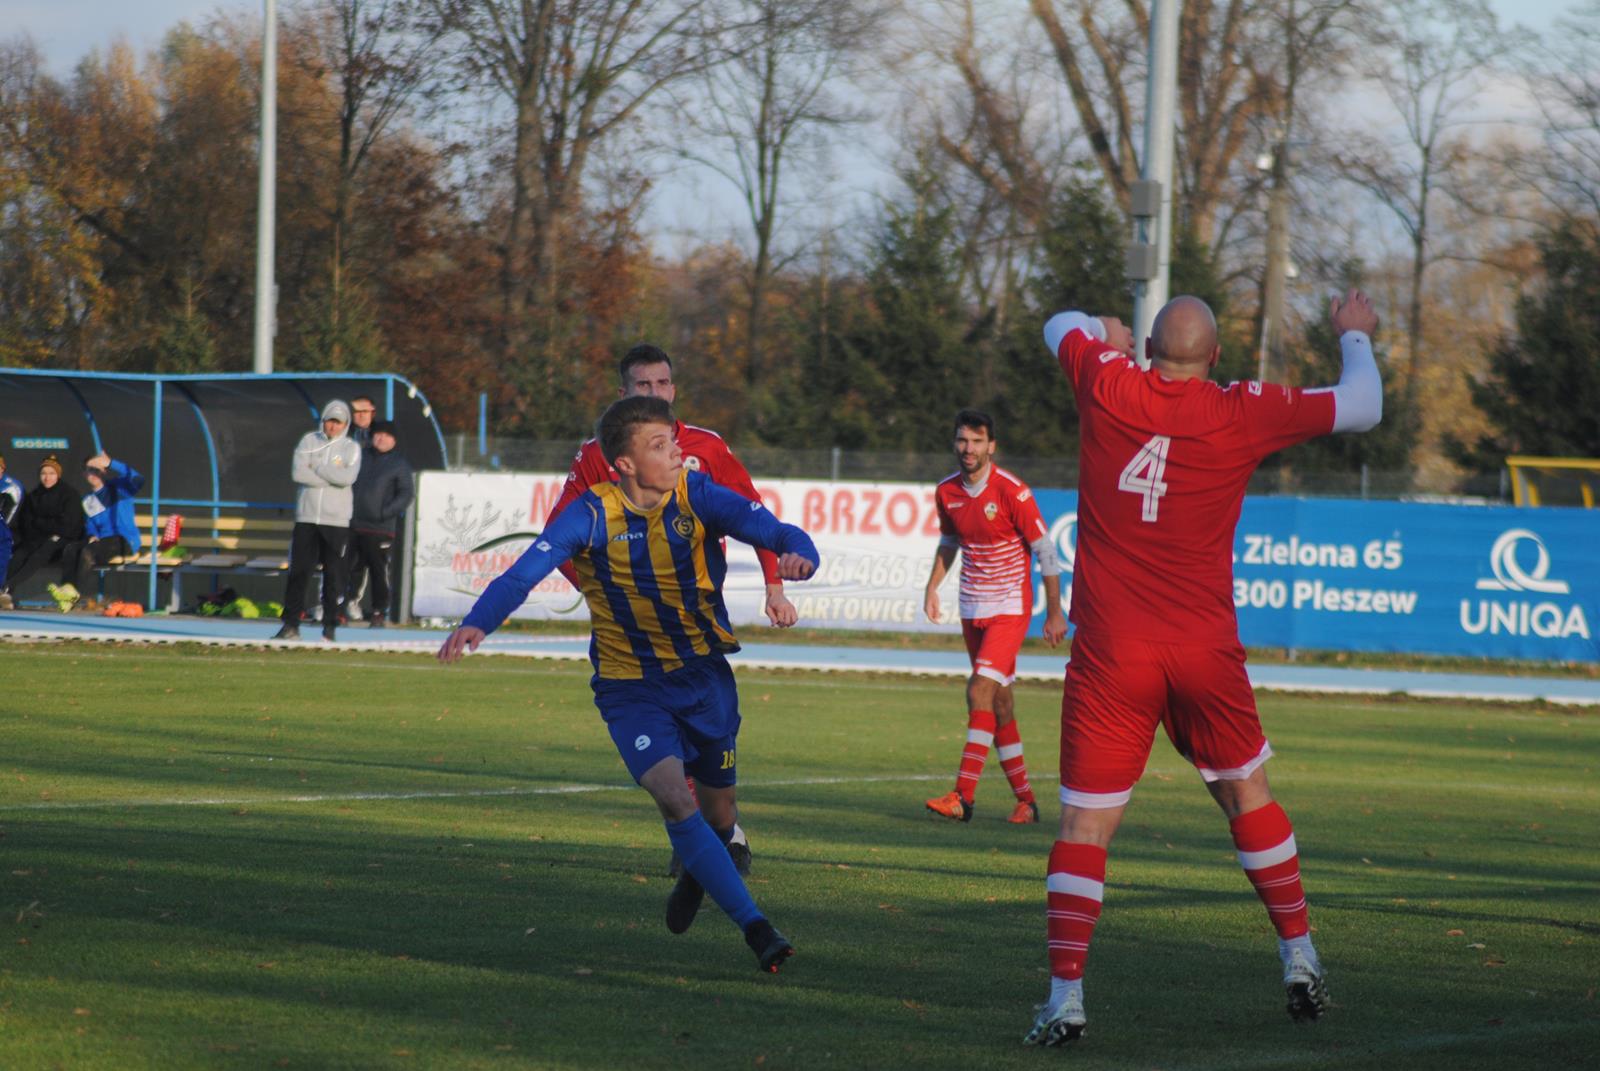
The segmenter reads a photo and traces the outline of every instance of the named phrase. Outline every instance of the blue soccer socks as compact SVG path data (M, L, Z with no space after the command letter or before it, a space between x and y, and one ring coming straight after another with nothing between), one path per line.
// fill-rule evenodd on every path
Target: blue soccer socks
M689 818L677 823L666 823L665 828L674 849L689 872L741 930L763 917L739 875L724 843L698 811Z

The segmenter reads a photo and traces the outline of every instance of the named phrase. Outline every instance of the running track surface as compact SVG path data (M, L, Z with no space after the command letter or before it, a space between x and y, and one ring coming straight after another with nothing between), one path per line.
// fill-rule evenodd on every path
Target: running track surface
M321 644L319 626L308 623L302 641L273 641L279 621L206 618L195 616L152 616L130 619L31 612L0 612L0 641L45 641L61 639L150 643L194 642L208 645L394 652L435 652L448 633L437 629L394 628L378 631L359 625L341 630L337 644ZM1415 697L1502 701L1542 700L1563 705L1600 706L1600 680L1415 671L1341 669L1328 667L1252 664L1247 668L1254 687L1262 690L1333 694L1403 694ZM867 672L964 677L971 671L965 655L958 651L748 643L730 659L737 667ZM587 660L588 639L541 636L512 632L490 636L477 653L519 657ZM1054 681L1062 677L1064 656L1023 655L1018 658L1019 678Z

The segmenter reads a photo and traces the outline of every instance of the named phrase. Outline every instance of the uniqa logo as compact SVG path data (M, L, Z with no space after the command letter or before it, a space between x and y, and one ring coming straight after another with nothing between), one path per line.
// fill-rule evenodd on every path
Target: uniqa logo
M1544 638L1590 637L1591 633L1581 604L1574 603L1567 607L1550 600L1481 598L1475 601L1463 599L1460 604L1460 625L1470 635L1492 635L1533 636ZM1568 595L1571 589L1567 581L1549 578L1552 557L1537 533L1524 528L1513 528L1502 533L1491 547L1489 558L1493 577L1476 581L1477 590L1489 592L1526 592L1538 595ZM1519 559L1519 550L1525 542L1533 545L1532 568L1524 569L1525 556Z

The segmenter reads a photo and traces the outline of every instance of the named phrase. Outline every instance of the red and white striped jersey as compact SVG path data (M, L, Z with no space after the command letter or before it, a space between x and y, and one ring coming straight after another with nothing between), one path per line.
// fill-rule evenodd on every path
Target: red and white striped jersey
M957 540L961 550L961 571L959 593L959 616L970 620L1005 615L1028 615L1032 608L1031 557L1030 543L1049 534L1030 488L1014 475L993 465L983 486L970 489L959 471L947 478L936 487L935 500L942 535Z

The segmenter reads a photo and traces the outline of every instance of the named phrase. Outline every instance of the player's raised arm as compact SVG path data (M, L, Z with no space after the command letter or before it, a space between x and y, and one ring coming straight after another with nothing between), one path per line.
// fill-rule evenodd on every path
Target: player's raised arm
M568 509L536 539L512 566L489 584L457 629L447 638L437 655L440 661L448 663L458 660L466 650L475 650L486 636L496 630L526 599L533 587L567 561L585 544L593 521L590 507L584 502Z
M767 549L778 556L778 574L785 580L805 580L813 574L820 561L820 556L811 538L799 527L779 521L762 503L748 499L719 485L701 474L691 473L689 480L690 502L707 524L754 547Z
M1055 356L1076 389L1085 360L1110 350L1132 358L1134 351L1134 342L1131 330L1115 317L1095 317L1079 311L1068 311L1054 315L1044 326L1044 340L1051 353Z
M1336 401L1332 432L1362 432L1370 430L1381 421L1383 396L1381 379L1372 349L1371 336L1378 328L1378 317L1367 295L1353 287L1342 302L1337 296L1329 303L1332 324L1340 339L1343 367L1339 383L1331 389Z

